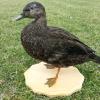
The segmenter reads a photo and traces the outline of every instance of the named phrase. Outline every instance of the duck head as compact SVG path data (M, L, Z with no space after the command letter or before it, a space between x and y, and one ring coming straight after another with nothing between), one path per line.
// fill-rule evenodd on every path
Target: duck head
M40 3L38 2L32 2L28 4L24 7L24 8L22 13L14 19L17 20L15 21L25 18L34 18L36 20L40 18L41 17L45 17L46 15L44 6Z

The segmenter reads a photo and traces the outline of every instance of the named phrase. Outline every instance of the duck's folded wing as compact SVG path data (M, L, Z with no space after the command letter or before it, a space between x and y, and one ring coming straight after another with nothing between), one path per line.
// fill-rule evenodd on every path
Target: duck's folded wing
M47 51L50 55L51 58L49 59L58 58L55 60L65 58L69 56L72 57L81 57L79 56L83 57L81 56L87 56L87 57L92 53L94 53L90 50L92 49L87 46L88 45L83 45L85 44L81 42L74 39L69 39L65 40L67 39L55 38L56 39L52 38L48 38L50 39L44 39L45 43L45 50L47 50Z
M69 32L64 30L61 28L53 27L49 27L49 33L48 31L49 36L48 34L49 38L51 38L49 37L56 39L63 39L64 41L69 42L69 40L72 44L73 42L73 45L77 44L78 45L84 49L86 52L88 50L88 52L92 52L91 53L96 51L93 50L85 44L79 40L79 38ZM86 48L87 50L85 50Z
M75 39L79 40L77 39L79 38L69 32L61 28L55 27L50 27L52 26L48 27L49 29L48 30L51 36L55 36L58 37L56 36L60 37L59 36L63 38L66 37Z

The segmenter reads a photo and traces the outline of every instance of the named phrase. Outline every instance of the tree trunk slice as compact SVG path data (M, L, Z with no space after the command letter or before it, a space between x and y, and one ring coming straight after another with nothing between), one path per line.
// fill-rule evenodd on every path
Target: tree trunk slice
M61 70L60 70L58 78L55 84L51 87L49 87L49 86L44 83L46 83L48 78L50 78L54 77L57 72L57 68L51 69L47 69L44 62L40 62L40 63L33 65L24 73L25 78L25 82L28 87L35 93L41 94L51 97L64 96L68 96L80 90L81 90L83 82L84 82L84 76L80 73L78 69L72 66L71 66L67 68L61 68Z

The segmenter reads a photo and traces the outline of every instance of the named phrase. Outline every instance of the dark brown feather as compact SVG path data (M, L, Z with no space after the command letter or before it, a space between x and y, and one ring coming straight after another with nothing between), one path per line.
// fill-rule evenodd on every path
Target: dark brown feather
M95 59L92 57L95 57L97 59L94 55L95 55L93 50L82 42L75 36L67 31L66 31L63 29L55 27L52 27L47 25L46 14L40 14L42 15L37 17L36 17L35 21L33 21L23 29L21 36L21 38L22 44L27 53L32 57L46 62L50 64L54 64L64 66L70 66L79 64ZM43 12L45 13L45 11Z

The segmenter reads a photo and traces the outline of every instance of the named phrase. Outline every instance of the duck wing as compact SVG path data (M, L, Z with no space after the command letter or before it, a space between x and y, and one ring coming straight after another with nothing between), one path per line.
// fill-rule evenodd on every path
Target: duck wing
M44 54L46 57L48 63L54 63L61 64L61 63L68 66L70 65L74 65L83 63L83 62L91 60L89 58L89 56L92 54L94 54L94 51L89 47L82 42L73 35L70 36L65 34L67 34L67 32L60 30L62 29L56 29L58 28L54 29L54 28L52 29L50 28L45 35L46 36L41 37L41 39L43 42L41 43L44 50L45 51Z
M47 27L50 29L48 30L52 32L56 34L54 35L59 35L59 34L63 36L66 36L70 38L77 39L78 41L79 38L69 32L64 30L64 29L56 27L55 27L49 26L51 27ZM51 34L52 34L52 33L51 32Z
M62 38L62 39L74 41L75 43L80 45L82 48L86 49L88 49L84 51L91 52L95 52L95 51L82 42L79 40L79 38L69 32L64 30L65 29L54 27L47 27L49 28L49 32L48 32L52 38Z

